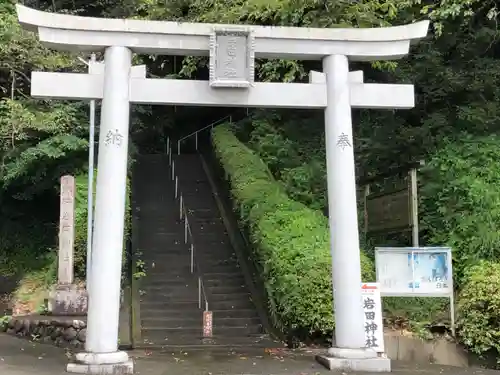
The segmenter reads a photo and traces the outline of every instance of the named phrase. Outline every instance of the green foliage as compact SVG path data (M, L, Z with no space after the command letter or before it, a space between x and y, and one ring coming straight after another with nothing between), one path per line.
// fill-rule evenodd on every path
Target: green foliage
M275 324L283 330L296 329L326 333L333 328L331 271L331 262L327 219L320 212L312 210L288 197L279 183L275 181L265 163L253 152L239 141L226 125L214 129L212 134L214 148L218 159L226 172L230 184L233 201L249 231L255 252L254 256L262 268L262 275L268 296L270 311ZM361 253L363 280L373 280L373 265L365 255Z
M428 328L434 326L450 325L450 311L449 298L410 297L383 297L383 301L384 318L389 326L401 329L405 329L416 333L423 338L429 338L430 334Z
M137 18L183 22L193 22L239 24L249 24L271 26L293 26L327 28L350 27L370 27L387 26L396 21L401 12L412 4L399 0L339 0L332 2L320 2L313 0L305 0L300 2L287 0L277 0L267 1L255 0L237 1L215 0L211 1L195 0L187 3L183 0L169 1L167 5L163 0L134 0L136 10L133 15ZM290 60L274 59L272 60L256 60L256 74L258 78L267 81L283 81L288 82L304 79L308 71L308 65L302 62ZM178 73L185 76L192 76L202 68L206 68L208 59L196 57L186 57L183 63L182 70Z
M75 274L81 277L84 277L86 273L87 236L88 194L88 173L81 173L75 176L75 211L74 216L75 224L74 261ZM95 184L92 191L95 199Z
M57 237L57 227L54 221L56 218L46 214L51 203L57 204L57 200L52 201L50 196L42 197L46 202L41 201L37 202L39 209L45 213L45 215L32 215L29 210L30 206L33 202L20 202L4 200L0 209L1 220L0 221L0 274L6 277L22 275L28 270L39 269L44 267L52 261L50 250L55 242Z
M449 245L453 250L455 277L459 284L466 268L480 260L489 260L494 261L500 257L500 233L497 226L500 221L500 189L498 185L500 165L500 139L497 135L479 138L465 137L459 141L449 142L431 157L423 172L422 178L424 182L421 192L424 231L426 231L428 245Z
M305 204L314 209L324 210L326 206L325 152L322 146L324 145L322 126L315 126L316 116L310 112L302 116L297 112L277 111L256 111L250 117L235 125L235 134L258 154L269 168L275 178L282 183L287 194L293 199Z
M492 349L499 354L500 350L500 295L499 291L500 281L500 264L495 261L483 261L468 269L465 276L466 280L458 299L459 318L458 323L461 339L467 346L471 350L475 353L480 355L485 353Z
M437 4L427 5L423 6L420 12L429 16L433 23L435 31L438 36L442 36L446 26L446 21L453 21L457 20L466 26L471 22L479 15L485 16L489 21L498 18L498 11L496 2L493 0L441 0ZM420 4L420 0L412 0L416 3Z
M11 316L6 316L8 315L0 317L0 332L8 330L7 329L8 325L12 318Z
M51 190L56 186L59 175L84 165L82 155L87 148L86 131L81 125L84 121L82 114L82 104L67 104L59 102L33 100L29 98L30 73L34 70L46 70L55 71L72 67L75 63L76 57L68 54L55 53L42 46L35 34L22 30L18 22L13 1L8 0L0 4L0 188L17 199L31 199L34 195Z
M75 251L74 256L74 260L75 274L83 278L86 273L87 236L88 195L88 172L77 174L75 180L76 189L75 196L75 240L74 247ZM131 229L130 185L130 181L127 179L127 190L125 212L124 237L124 256L123 261L125 261L127 241L129 240ZM94 198L93 202L95 206L95 186L97 171L94 171L94 185L93 190Z

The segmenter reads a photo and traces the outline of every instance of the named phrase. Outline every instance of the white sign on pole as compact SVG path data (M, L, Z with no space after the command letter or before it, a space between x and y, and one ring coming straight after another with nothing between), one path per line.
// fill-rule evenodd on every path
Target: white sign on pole
M405 248L375 248L375 258L377 281L380 285L381 296L418 297L442 297L450 299L451 326L453 334L455 329L452 260L451 249L444 247L409 247Z
M384 337L382 313L382 307L380 289L379 283L362 283L361 287L364 318L365 346L379 353L385 353L384 342Z

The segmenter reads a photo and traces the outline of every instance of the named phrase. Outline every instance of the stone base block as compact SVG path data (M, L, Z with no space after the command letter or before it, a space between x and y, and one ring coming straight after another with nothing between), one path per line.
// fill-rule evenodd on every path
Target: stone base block
M112 375L129 375L134 374L134 365L132 360L123 363L111 364L93 364L75 363L71 363L67 365L66 371L70 373L86 374L105 375L109 374Z
M101 353L91 353L85 352L77 353L75 357L78 363L93 364L110 364L123 363L128 362L129 358L127 353L123 351L115 351L117 352Z
M323 355L317 355L315 359L329 370L339 370L347 372L353 372L357 371L366 372L391 372L391 360L385 356L379 356L379 354L371 350L357 349L330 348L327 354Z
M48 310L50 314L63 316L74 315L82 316L87 314L88 304L88 295L86 290L79 288L75 284L65 285L58 284L50 293L48 301Z
M353 372L357 371L366 372L391 372L391 363L390 359L381 357L375 358L353 359L330 357L325 355L323 356L316 356L316 360L321 364L330 370L340 370L346 372Z

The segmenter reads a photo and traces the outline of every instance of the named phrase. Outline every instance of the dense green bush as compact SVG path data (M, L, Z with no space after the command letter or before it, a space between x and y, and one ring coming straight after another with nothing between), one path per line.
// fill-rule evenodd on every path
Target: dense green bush
M212 131L212 140L216 156L223 167L230 185L234 205L249 230L254 249L256 261L260 264L269 302L269 307L274 324L282 330L297 329L319 332L328 332L334 325L332 304L331 261L329 249L329 236L327 219L323 214L289 198L285 193L281 184L274 179L266 165L256 154L238 140L227 126L219 126ZM361 252L363 280L373 281L374 275L372 262Z
M421 190L422 204L421 213L423 229L426 233L426 245L448 245L453 249L454 269L456 283L460 286L466 268L481 260L497 260L500 256L500 233L497 226L500 221L500 136L490 136L479 138L466 137L459 141L448 142L431 157L423 171L422 178L423 184Z
M467 269L464 276L464 284L458 299L458 307L459 317L458 322L460 337L463 342L469 349L477 354L483 354L488 351L494 349L498 354L500 351L500 295L499 291L500 283L500 263L488 261L482 261L477 264Z

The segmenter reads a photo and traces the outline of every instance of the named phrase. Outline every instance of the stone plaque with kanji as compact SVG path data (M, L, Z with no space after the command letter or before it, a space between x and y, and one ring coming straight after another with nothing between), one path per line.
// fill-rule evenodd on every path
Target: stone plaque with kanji
M211 37L210 44L210 87L238 88L248 88L253 84L254 78L254 39L250 31L233 29L215 29Z
M75 199L75 180L73 176L67 175L61 177L60 192L60 216L59 239L58 266L58 283L64 285L73 284L74 233L74 221Z

